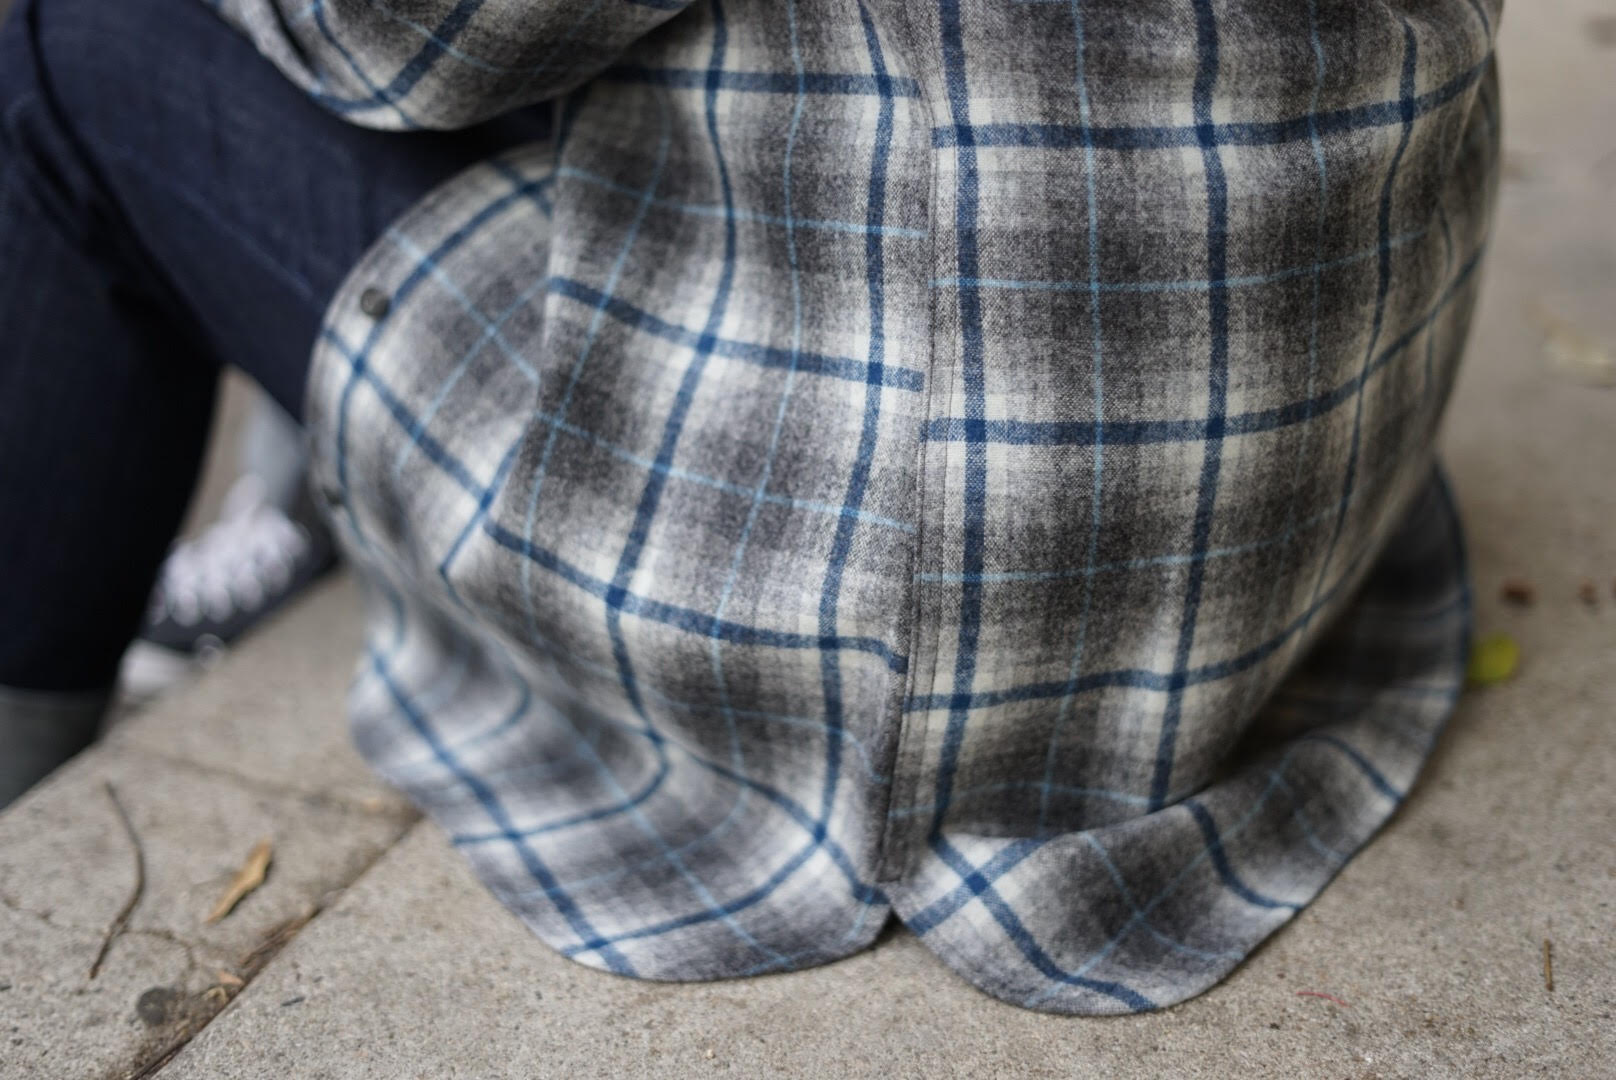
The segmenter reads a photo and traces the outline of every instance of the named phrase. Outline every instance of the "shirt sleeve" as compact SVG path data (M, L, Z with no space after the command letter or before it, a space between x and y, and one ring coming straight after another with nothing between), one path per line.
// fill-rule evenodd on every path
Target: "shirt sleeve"
M508 110L563 94L600 72L637 39L681 11L691 0L203 0L252 40L261 53L322 106L357 125L380 129L451 129L469 126Z

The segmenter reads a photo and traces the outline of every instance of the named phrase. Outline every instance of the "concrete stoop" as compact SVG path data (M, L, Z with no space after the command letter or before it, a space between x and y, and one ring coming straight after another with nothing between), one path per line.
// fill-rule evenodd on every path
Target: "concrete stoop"
M1541 635L1520 634L1530 662L1517 682L1469 696L1407 808L1307 911L1211 993L1156 1015L1100 1020L1048 1017L1001 1004L971 990L900 929L866 953L821 969L744 981L685 985L644 983L587 970L548 951L478 885L442 836L371 778L348 746L339 705L356 637L353 587L344 580L323 588L193 688L128 722L0 818L0 1077L327 1078L604 1076L704 1074L822 1076L1429 1076L1608 1075L1616 1055L1616 757L1609 722L1616 695L1616 602L1604 612L1542 610ZM216 925L202 920L254 844L267 836L275 846L268 880ZM134 884L133 851L105 787L127 808L144 854L144 891L93 981L87 970ZM1554 988L1544 983L1543 940L1552 940Z
M1470 358L1452 406L1445 454L1469 532L1481 630L1510 632L1524 657L1514 681L1466 694L1426 773L1395 820L1308 909L1210 993L1157 1014L1099 1020L1040 1015L998 1003L967 987L900 929L860 956L807 972L712 984L651 984L593 972L554 955L481 889L441 834L371 776L349 746L341 705L359 643L356 588L344 577L322 586L192 686L144 710L0 816L0 1080L269 1078L566 1077L651 1075L1272 1077L1616 1076L1616 393L1555 374L1542 335L1616 343L1616 153L1614 52L1586 30L1603 0L1549 0L1510 10L1502 42L1509 163ZM268 879L216 924L203 920L258 840L274 843ZM117 807L126 809L144 859L144 887L93 980L89 969L136 883L135 854ZM1538 600L1524 609L1499 601L1504 577L1531 580Z

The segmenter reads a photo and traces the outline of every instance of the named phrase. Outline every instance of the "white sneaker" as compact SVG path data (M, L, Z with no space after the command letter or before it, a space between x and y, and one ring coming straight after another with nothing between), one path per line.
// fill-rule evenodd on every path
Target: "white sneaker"
M120 674L120 693L126 702L138 703L157 695L216 660L227 648L285 602L336 564L336 552L330 534L305 494L288 514L266 499L262 480L248 472L236 481L226 497L218 520L197 538L177 544L166 559L137 640L125 654Z

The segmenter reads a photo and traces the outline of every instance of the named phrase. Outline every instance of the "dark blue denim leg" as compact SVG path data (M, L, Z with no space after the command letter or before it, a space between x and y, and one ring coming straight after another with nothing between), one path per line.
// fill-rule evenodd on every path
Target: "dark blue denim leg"
M548 111L522 112L463 133L384 134L353 128L319 110L197 0L22 0L0 31L0 687L79 692L109 686L190 493L205 441L218 370L225 363L245 369L294 415L300 414L308 359L322 311L345 274L386 226L436 184L479 159L547 133Z

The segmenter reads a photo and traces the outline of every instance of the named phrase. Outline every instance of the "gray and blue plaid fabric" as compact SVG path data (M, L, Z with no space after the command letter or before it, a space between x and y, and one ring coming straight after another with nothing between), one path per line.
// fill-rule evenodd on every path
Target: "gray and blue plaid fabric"
M398 128L461 126L515 104L554 101L554 138L473 168L395 225L332 303L309 389L319 472L370 592L368 651L351 702L362 752L445 828L492 891L553 947L588 965L659 980L733 976L818 965L867 946L894 912L948 964L993 996L1050 1012L1103 1013L1159 1008L1209 987L1310 900L1399 805L1450 710L1462 676L1469 603L1457 525L1432 461L1433 437L1469 325L1494 185L1498 133L1492 46L1497 0L516 0L225 0L221 10L318 100L359 124Z

